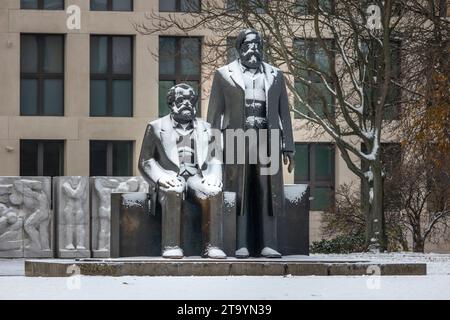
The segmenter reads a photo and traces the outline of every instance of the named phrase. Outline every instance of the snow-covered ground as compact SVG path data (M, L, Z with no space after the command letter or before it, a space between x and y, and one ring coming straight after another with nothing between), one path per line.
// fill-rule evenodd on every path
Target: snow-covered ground
M341 260L345 259L356 260L369 260L379 262L427 262L428 276L350 276L262 277L98 277L42 278L27 278L23 276L23 260L0 260L0 299L181 299L253 299L257 300L270 299L433 299L450 299L450 255L402 253L373 255L365 254L335 255L311 255L312 259Z

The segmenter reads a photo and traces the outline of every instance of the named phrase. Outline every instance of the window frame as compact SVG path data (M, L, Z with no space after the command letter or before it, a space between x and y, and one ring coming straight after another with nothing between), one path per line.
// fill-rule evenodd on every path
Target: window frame
M300 177L296 176L294 169L294 183L308 184L310 188L310 195L312 196L316 187L329 187L332 192L331 199L332 204L334 200L334 194L336 182L336 146L334 143L326 142L295 142L295 148L299 145L307 146L308 152L308 180L305 180ZM332 175L331 180L324 179L316 177L316 166L315 162L316 158L316 145L329 146L332 150L332 169ZM311 203L311 211L322 211L325 209L317 209L313 207L313 203Z
M312 15L313 14L311 1L307 0L305 11L306 12L301 12L301 8L302 8L301 4L299 2L301 1L297 1L296 4L297 9L295 10L299 10L296 12L304 16ZM329 14L334 14L336 11L336 0L329 0L330 2L331 8L330 12L327 13Z
M202 66L203 36L165 36L159 36L158 41L162 38L173 38L176 40L175 45L175 74L162 74L160 68L160 64L158 60L158 75L159 73L158 86L161 81L174 81L175 85L181 83L189 81L198 82L198 88L197 93L198 97L197 106L197 116L200 117L202 104L201 105L202 94L201 96L202 86L201 80L202 78ZM181 39L198 39L199 43L199 71L198 75L185 75L181 74ZM158 97L158 107L160 102L161 97ZM158 109L158 115L160 114ZM159 57L160 52L158 52Z
M130 169L131 173L123 176L133 176L134 158L135 145L135 141L131 140L98 140L89 140L89 176L96 176L91 174L92 169L91 164L92 160L91 156L93 143L106 143L106 176L119 176L114 174L114 148L116 143L129 143L131 146L131 165Z
M89 52L91 56L92 49L91 44L94 37L107 37L107 73L93 73L90 69L90 85L93 80L102 80L107 81L107 86L106 90L107 92L106 115L93 115L91 101L90 102L90 109L89 113L90 117L123 117L130 118L134 116L134 51L135 43L134 36L130 35L116 35L94 34L90 34L90 48ZM131 108L129 116L113 116L113 80L127 80L131 81ZM130 49L130 60L131 70L130 74L117 74L113 72L113 37L131 38Z
M23 8L22 5L22 1L20 1L20 9L23 10L45 10L54 11L65 10L66 5L66 1L64 0L62 0L62 9L48 9L44 8L44 4L45 0L36 0L37 4L37 8Z
M20 115L23 116L57 116L55 117L65 116L65 42L66 38L64 34L49 34L27 33L21 33L20 36L33 36L37 38L37 72L22 72L22 66L20 66L20 79L37 80L37 113L33 115L28 115L23 113L20 102ZM48 36L57 36L62 38L62 73L49 73L43 72L44 56L44 38ZM44 80L62 80L62 107L61 114L54 115L44 113L44 85L43 87ZM22 97L22 93L20 88L20 100ZM21 47L20 59L22 55L22 49Z
M96 11L103 12L107 12L111 11L112 12L134 12L134 0L131 0L131 9L129 10L113 10L113 0L107 0L107 9L105 10L96 10L92 8L92 4L93 2L94 1L90 0L89 7L89 11L98 12Z
M59 159L60 169L59 167L60 175L58 176L64 176L65 162L64 164L65 158L65 140L54 140L32 139L20 139L20 156L21 158L23 148L22 143L27 142L34 141L37 145L37 157L36 162L37 168L37 172L36 176L44 176L44 143L55 142L59 143ZM19 169L20 171L20 175L24 177L21 165ZM19 165L20 165L22 159L19 159Z

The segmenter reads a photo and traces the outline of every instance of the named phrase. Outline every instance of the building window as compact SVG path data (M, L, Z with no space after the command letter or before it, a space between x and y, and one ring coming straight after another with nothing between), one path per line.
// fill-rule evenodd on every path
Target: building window
M200 115L200 94L201 88L200 84L201 76L201 69L200 65L201 59L201 38L195 37L159 37L159 117L167 115L170 111L167 105L166 98L168 90L177 83L186 83L192 86L199 96L197 108L197 114Z
M90 7L91 11L133 11L133 0L91 0L90 3Z
M162 12L200 12L201 5L201 1L199 0L159 0L159 11Z
M254 12L252 13L260 14L264 14L268 11L269 1L270 0L253 0L245 1L227 0L226 7L227 5L227 11L232 12L243 11L247 13Z
M334 114L334 99L332 94L328 91L318 75L314 72L306 69L312 68L320 71L327 79L331 72L331 68L334 67L334 58L332 62L328 57L325 49L321 47L317 41L313 39L296 39L294 42L294 47L299 56L299 61L306 61L305 65L300 65L298 73L298 77L295 81L295 88L300 97L310 105L320 117L325 118L328 114L331 118ZM296 100L296 108L301 112L309 115L311 114L304 103ZM326 43L328 50L332 50L332 41L327 39ZM296 112L295 118L301 118ZM300 78L304 80L302 82Z
M64 176L64 141L56 140L20 140L20 176Z
M90 116L96 116L123 117L132 117L133 95L133 40L131 36L91 36L91 49L90 66L91 70L90 93Z
M296 143L294 179L296 183L300 183L309 184L311 196L315 198L311 201L311 210L316 211L324 210L330 207L333 203L333 197L335 181L335 149L333 144L321 143Z
M129 176L133 175L133 141L90 141L90 176Z
M239 58L239 54L236 49L236 37L227 37L226 50L227 50L226 55L227 53L227 63L230 63L235 60Z
M26 116L64 116L64 36L60 35L41 35L23 34L21 37L21 62L20 105L21 115Z
M47 10L64 10L64 0L21 0L21 9L28 9Z
M296 13L302 15L311 15L315 13L315 10L314 1L306 0L296 0L296 5L297 3L296 9ZM334 10L334 0L319 0L318 3L320 9L327 13L332 13Z

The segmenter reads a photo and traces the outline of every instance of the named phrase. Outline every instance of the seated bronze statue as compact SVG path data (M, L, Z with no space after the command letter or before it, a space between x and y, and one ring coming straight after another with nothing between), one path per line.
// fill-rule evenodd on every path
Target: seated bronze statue
M222 169L221 164L215 157L208 157L208 148L212 138L210 126L207 122L196 118L196 104L198 97L193 88L186 84L178 84L170 89L167 96L167 103L170 109L170 114L148 124L142 146L139 164L139 169L142 175L149 183L153 197L152 206L158 201L162 209L162 256L166 258L182 258L181 229L182 203L188 196L200 205L202 212L202 220L203 256L210 258L227 258L222 249Z

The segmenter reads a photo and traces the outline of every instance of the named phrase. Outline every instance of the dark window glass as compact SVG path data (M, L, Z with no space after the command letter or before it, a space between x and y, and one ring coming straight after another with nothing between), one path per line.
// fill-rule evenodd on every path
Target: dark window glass
M90 7L92 11L107 11L108 9L108 0L91 0L90 4L92 5Z
M201 59L201 39L197 37L160 37L159 42L160 45L159 50L159 117L168 114L169 110L166 103L166 98L168 90L174 85L180 83L186 83L192 86L199 96L197 107L197 114L200 115L200 104L199 106L201 86L200 87L201 73L200 67Z
M250 11L258 14L262 14L266 13L268 6L269 0L255 0L243 1L227 0L227 10L233 12L237 12L239 9L244 11L245 12L250 12Z
M332 145L322 144L315 144L315 176L317 180L321 180L329 181L333 179L334 173L334 149Z
M132 103L132 80L113 80L112 85L112 116L119 117L131 117Z
M43 92L44 100L43 105L44 115L53 115L57 116L63 108L64 101L63 92L64 88L63 87L63 80L59 79L46 79L43 83Z
M311 192L311 196L315 198L311 201L311 210L324 210L332 205L334 189L335 165L334 167L335 156L334 145L323 143L296 143L295 163L295 170L294 175L295 179L295 183L304 183L309 184Z
M175 38L160 37L159 44L160 45L159 50L159 74L165 74L169 75L171 74L175 74L176 66L176 48L177 42Z
M133 172L133 141L90 141L90 176L131 176Z
M236 38L234 37L228 37L227 40L227 63L230 63L235 60L239 58L239 54L236 49Z
M107 143L102 141L90 141L90 176L108 176L107 167Z
M20 176L64 176L64 141L54 140L20 140Z
M175 81L159 81L159 116L161 117L166 115L169 114L170 110L167 104L166 100L167 94L170 88L175 85Z
M200 0L159 0L159 11L162 12L199 12L200 10Z
M63 43L64 39L60 36L47 36L42 38L43 46L43 64L42 68L44 73L63 73L64 53L64 47Z
M43 5L44 9L49 10L63 10L64 8L64 0L44 0L43 3Z
M106 73L108 70L108 36L96 36L91 38L90 62L91 73Z
M183 12L196 12L200 11L200 0L180 0L180 11Z
M21 79L21 88L20 86L21 94L20 106L21 110L21 115L26 116L32 116L38 114L38 80L32 79Z
M132 117L133 103L133 61L132 57L133 51L133 39L129 36L91 36L91 73L90 96L90 116Z
M295 157L295 178L304 181L308 181L309 179L309 154L308 145L306 144L297 144L296 146Z
M200 59L199 61L200 53L200 42L198 38L180 38L180 47L181 69L181 73L185 75L195 75L200 74Z
M131 0L112 0L112 11L133 11L133 1Z
M112 40L113 66L113 73L118 74L131 74L132 67L131 63L132 61L131 55L132 49L132 38L128 37L113 37Z
M64 8L64 0L21 0L21 9L34 9L53 10L63 10Z
M133 0L91 0L90 3L90 9L93 11L133 11Z
M308 103L320 117L325 118L328 112L329 116L333 116L334 106L334 100L332 94L328 91L318 75L312 71L308 71L307 68L310 67L320 70L325 75L330 74L334 61L330 61L326 53L325 49L321 48L317 42L312 39L296 39L294 43L300 61L304 60L305 64L300 66L298 72L299 78L295 80L295 87L299 96L301 97L303 101L296 101L296 109L304 113L309 114L306 104L304 102ZM326 41L327 47L328 48L332 49L332 41ZM302 118L296 112L295 117L298 118Z
M120 141L114 142L113 147L113 176L127 176L132 175L133 158L132 156L133 146L132 142L124 141L124 142Z
M105 116L107 113L107 80L91 80L90 85L90 96L91 112L91 116Z
M21 115L30 116L63 116L64 112L64 37L60 35L33 35L25 34L21 36L21 86L20 97Z
M38 72L38 37L31 35L21 35L21 72L34 73Z
M33 140L20 140L20 176L38 176L38 142Z
M303 15L310 15L314 14L316 10L314 1L306 0L296 0L296 13ZM334 8L334 1L332 0L319 0L318 3L319 6L322 11L329 13L333 12Z

